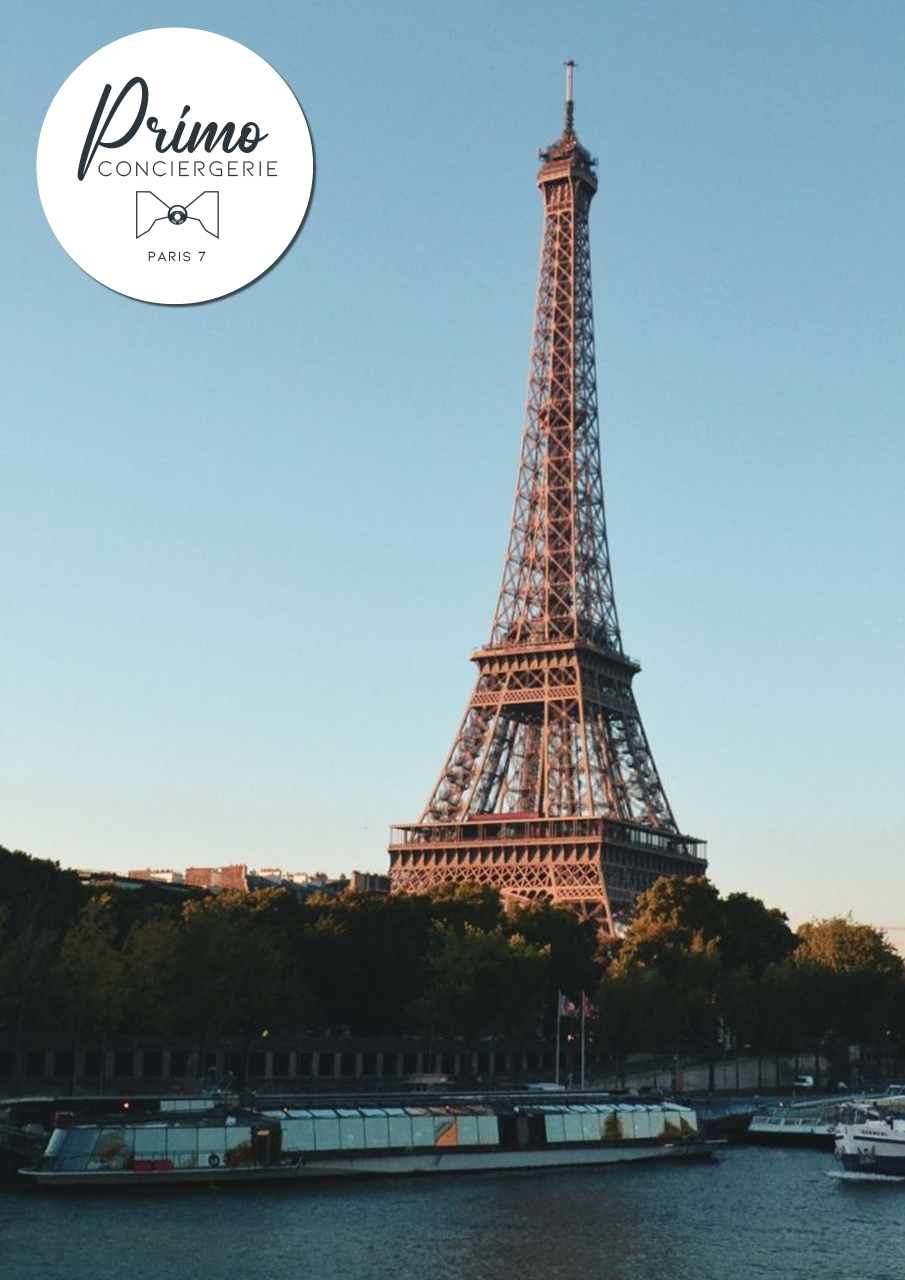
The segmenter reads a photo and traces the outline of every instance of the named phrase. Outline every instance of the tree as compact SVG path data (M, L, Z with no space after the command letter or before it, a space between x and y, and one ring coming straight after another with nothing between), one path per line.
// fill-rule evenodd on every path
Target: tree
M883 932L869 925L854 923L851 918L835 917L803 924L797 931L800 942L794 956L799 987L801 1014L811 1028L815 1050L825 1041L849 1044L871 1042L882 1044L898 1033L905 969L902 958L891 945Z
M663 877L638 899L637 912L616 952L609 958L608 977L616 978L635 971L653 972L670 985L673 1000L669 1015L640 1033L647 1045L676 1053L693 1050L706 1055L712 1068L719 1044L728 1044L727 1035L744 1044L753 1043L759 1028L757 989L761 978L770 966L782 963L797 944L782 912L768 909L761 901L743 893L730 894L725 900L705 877Z
M500 894L491 887L471 882L440 884L429 890L425 896L430 905L432 918L462 930L468 925L489 932L503 925L505 915Z
M731 970L745 969L758 978L770 964L780 963L795 950L797 939L788 924L788 917L777 908L769 909L761 900L744 893L731 893L720 904L720 949L724 965Z
M618 963L622 968L653 968L666 978L677 972L682 957L694 944L704 945L722 936L723 921L718 892L705 876L689 877L662 877L638 898L635 915L624 936Z
M183 1028L197 1030L204 1036L227 1034L255 1036L265 1029L297 1029L300 1004L306 996L299 983L297 958L285 929L276 925L282 905L268 901L268 894L284 895L285 891L268 889L261 894L226 893L184 905L180 941L180 964L184 977L178 1018Z
M89 1029L109 1030L119 1026L124 1012L124 974L111 897L103 893L91 897L68 930L61 946L56 974L56 997L64 1016L73 1030L79 1032Z
M467 924L462 932L450 925L437 922L425 989L416 1003L415 1012L421 1024L433 1033L469 1038L490 1034L512 1037L528 1035L535 1031L547 996L550 954L548 946L538 947L517 934L507 934L500 930L485 931Z
M522 905L517 905L506 914L502 928L507 934L520 936L537 947L549 949L549 984L553 1002L558 991L565 992L577 999L581 992L593 993L600 977L597 959L598 937L594 921L581 919L574 910L542 901L536 901Z
M310 968L315 986L315 1017L319 1027L349 1026L356 1034L399 1034L413 1029L412 1005L423 989L431 935L431 899L426 895L392 895L387 898L346 892L341 897L312 902L308 908L309 931L307 941Z
M138 921L130 930L123 947L126 1000L129 1022L134 1030L159 1035L170 1035L179 1031L180 992L188 975L183 970L181 950L181 928L179 919L166 914L154 913L147 919Z
M0 847L0 909L4 917L4 936L0 943L0 959L6 995L0 1018L14 1028L17 1040L26 1027L45 1015L51 977L61 937L86 901L86 892L75 872L61 870L59 864Z
M599 1040L619 1059L623 1083L625 1059L629 1053L661 1050L666 1046L675 1046L679 1040L681 1012L675 999L672 984L654 969L626 968L613 965L605 974L598 989L597 998L598 1017L597 1022Z

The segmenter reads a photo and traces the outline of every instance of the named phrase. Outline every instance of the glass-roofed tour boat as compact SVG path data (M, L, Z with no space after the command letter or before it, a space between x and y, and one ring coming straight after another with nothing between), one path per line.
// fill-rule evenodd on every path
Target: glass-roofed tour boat
M140 1115L138 1108L81 1122L77 1117L59 1115L40 1163L21 1174L40 1187L232 1183L333 1177L505 1170L607 1164L650 1159L710 1156L714 1144L701 1138L695 1111L672 1101L633 1101L589 1095L563 1097L528 1093L421 1097L354 1099L355 1106L307 1098L276 1107L271 1099L256 1106L243 1106L237 1097L161 1100L155 1111Z

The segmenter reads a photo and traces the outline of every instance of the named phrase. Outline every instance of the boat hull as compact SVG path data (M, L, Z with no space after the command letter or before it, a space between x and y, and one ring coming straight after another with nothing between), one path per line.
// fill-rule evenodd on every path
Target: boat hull
M698 1141L669 1143L615 1143L590 1149L555 1149L508 1151L465 1151L402 1153L397 1155L302 1158L270 1166L249 1166L141 1171L127 1169L56 1171L49 1169L22 1170L22 1176L41 1188L81 1188L187 1186L194 1184L218 1186L264 1182L421 1175L530 1170L609 1165L650 1160L681 1160L710 1158L719 1142Z
M754 1144L806 1148L833 1151L835 1136L835 1126L819 1125L814 1126L783 1124L774 1125L767 1122L752 1122L745 1133L748 1141Z
M875 1120L865 1124L845 1125L839 1127L836 1137L836 1157L845 1172L902 1178L905 1174L905 1123L900 1120L889 1122Z

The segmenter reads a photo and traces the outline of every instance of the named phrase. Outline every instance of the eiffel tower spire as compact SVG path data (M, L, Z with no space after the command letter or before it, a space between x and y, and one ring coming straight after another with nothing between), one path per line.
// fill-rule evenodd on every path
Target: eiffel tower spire
M601 478L588 214L597 187L596 162L579 141L574 130L573 63L567 63L565 128L559 140L542 152L538 183L544 202L544 226L520 466L502 582L488 644L472 656L478 668L477 683L449 755L419 822L394 829L390 850L393 888L415 890L449 880L493 884L508 901L541 897L572 904L610 932L631 913L636 895L661 874L700 874L706 869L701 842L679 834L643 729L631 682L641 667L624 653L613 591Z

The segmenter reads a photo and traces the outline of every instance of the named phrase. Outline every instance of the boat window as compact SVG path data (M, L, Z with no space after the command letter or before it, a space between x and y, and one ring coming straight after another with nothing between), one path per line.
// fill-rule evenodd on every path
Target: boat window
M602 1138L606 1140L618 1140L621 1136L620 1123L619 1116L613 1108L601 1113L601 1128Z
M95 1169L111 1169L124 1168L129 1154L129 1149L126 1131L120 1127L101 1130L97 1138L91 1158L88 1164L88 1168Z
M417 1116L412 1119L413 1141L413 1146L433 1146L435 1134L434 1127L434 1118L430 1116Z
M66 1169L80 1169L85 1167L87 1160L95 1148L97 1137L97 1129L92 1128L73 1128L66 1130L57 1130L56 1133L62 1135L62 1151L55 1164L55 1168Z
M495 1116L478 1116L478 1129L479 1141L481 1145L497 1145L499 1142L499 1133L498 1118Z
M585 1141L599 1141L601 1136L601 1118L598 1113L594 1112L582 1116L582 1136Z
M545 1116L545 1125L546 1137L548 1142L563 1142L565 1139L563 1117L561 1114L551 1115L549 1114Z
M655 1138L660 1136L664 1133L666 1116L663 1111L651 1111L648 1113L650 1122L650 1136Z
M365 1139L367 1148L385 1148L389 1146L388 1123L386 1118L371 1115L364 1120Z
M216 1126L199 1128L197 1135L197 1144L199 1151L207 1153L214 1152L221 1153L226 1151L228 1145L236 1143L236 1134L232 1131L228 1131L223 1127Z
M436 1116L434 1120L435 1138L435 1146L458 1146L458 1118L449 1116Z
M461 1116L458 1120L457 1128L458 1130L458 1141L459 1145L478 1145L478 1118L475 1116Z
M67 1138L72 1131L63 1129L55 1129L45 1150L45 1156L50 1157L56 1156L66 1143Z
M631 1128L627 1129L626 1133L637 1138L650 1138L657 1133L656 1128L652 1128L652 1122L656 1113L648 1111L635 1111L630 1118ZM624 1120L629 1121L629 1117L625 1115Z
M164 1126L149 1126L134 1129L133 1152L135 1160L162 1159L166 1158L167 1150L167 1132Z
M564 1124L565 1140L573 1142L583 1140L582 1120L582 1116L569 1112L565 1114L563 1118Z
M648 1127L649 1123L649 1113L642 1113L637 1118L637 1128L636 1124L636 1114L632 1109L623 1108L618 1117L621 1138L631 1139L637 1136L650 1136Z
M365 1147L364 1134L364 1122L361 1118L343 1117L339 1122L342 1149L356 1149Z
M321 1117L315 1120L315 1146L317 1150L335 1150L340 1148L339 1120L335 1118Z
M310 1151L315 1149L314 1127L315 1121L309 1118L293 1118L282 1121L283 1146L286 1150L303 1151Z
M194 1127L180 1126L170 1128L168 1135L168 1147L170 1154L182 1152L195 1151L198 1144L197 1131Z
M412 1128L412 1121L409 1116L393 1116L388 1120L389 1132L389 1142L392 1147L401 1147L406 1148L413 1145Z

